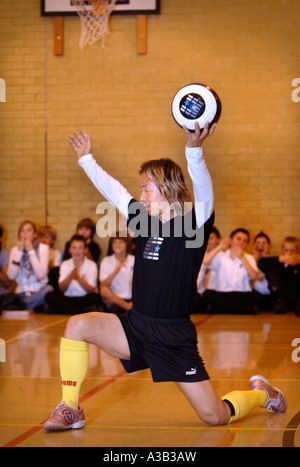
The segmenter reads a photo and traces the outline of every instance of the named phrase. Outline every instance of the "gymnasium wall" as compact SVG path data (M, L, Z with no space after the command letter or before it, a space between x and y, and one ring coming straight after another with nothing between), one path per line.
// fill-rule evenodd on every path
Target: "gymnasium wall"
M110 23L111 32L102 48L101 43L79 50L80 23L78 17L65 18L65 54L57 58L53 52L53 19L40 17L40 0L0 0L0 77L6 82L6 103L0 103L0 222L6 229L6 244L8 248L14 245L19 222L28 218L39 224L50 223L58 230L57 246L61 248L74 231L78 220L87 216L100 220L95 208L102 198L79 167L67 139L74 130L83 128L92 134L95 157L109 173L121 181L133 195L139 196L137 168L147 158L170 157L185 168L184 148L185 137L173 120L170 111L172 97L180 87L191 82L202 82L212 86L222 98L223 113L215 134L205 145L206 160L214 182L216 215L216 224L225 238L233 228L242 226L250 230L252 237L262 229L271 236L274 254L279 251L282 238L287 234L300 236L300 190L299 186L300 152L300 102L292 101L292 91L299 97L291 82L300 75L300 1L293 0L162 0L161 15L148 17L148 54L138 55L136 49L136 16L112 16ZM106 239L99 241L105 247Z

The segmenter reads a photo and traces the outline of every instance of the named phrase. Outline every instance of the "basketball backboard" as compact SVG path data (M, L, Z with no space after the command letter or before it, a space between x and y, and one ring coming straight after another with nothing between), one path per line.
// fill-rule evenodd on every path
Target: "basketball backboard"
M139 15L143 14L147 15L152 14L160 14L160 0L118 0L113 14L132 14ZM71 0L41 0L41 12L42 16L68 16L77 15L76 7ZM86 4L88 5L92 2L87 1Z

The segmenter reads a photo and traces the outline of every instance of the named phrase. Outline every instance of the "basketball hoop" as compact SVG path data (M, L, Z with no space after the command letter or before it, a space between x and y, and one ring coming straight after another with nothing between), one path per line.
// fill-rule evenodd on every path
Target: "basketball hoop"
M81 35L79 45L82 50L86 45L91 45L100 40L102 41L102 46L106 35L109 34L109 29L108 24L109 18L115 7L117 0L91 0L87 1L79 0L72 0L72 4L77 7L77 12L81 21Z

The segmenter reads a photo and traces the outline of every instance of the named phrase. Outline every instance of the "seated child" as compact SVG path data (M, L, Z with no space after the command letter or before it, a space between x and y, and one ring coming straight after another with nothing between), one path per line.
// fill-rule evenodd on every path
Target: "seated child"
M48 313L69 314L76 314L83 313L87 308L94 307L97 309L100 302L100 298L97 292L97 281L98 271L96 263L85 256L87 248L85 238L79 235L75 235L71 238L69 250L71 258L62 262L60 267L59 280L59 292L51 292L46 295L46 302L51 307L47 311Z
M197 300L197 304L195 312L198 313L205 311L205 308L203 298L203 293L208 289L212 290L215 288L216 278L216 273L202 263L198 276L197 281L197 289L198 295ZM210 235L208 241L206 252L207 253L211 251L218 246L221 240L221 235L219 231L216 227L213 227Z
M204 264L216 273L216 282L214 290L206 290L204 293L205 302L213 313L227 313L256 314L257 293L252 292L251 281L263 280L264 276L258 269L254 257L245 252L250 238L249 233L246 229L240 228L235 230L230 234L230 238L222 240L218 246L208 253L205 254L204 260Z
M54 247L57 237L56 232L54 228L48 225L40 227L38 233L39 238L41 243L48 245L50 249L49 252L49 260L48 277L49 283L56 291L59 290L58 285L59 267L62 261L62 256L60 251Z
M56 250L55 245L57 238L57 234L54 228L48 225L47 225L40 227L38 231L38 235L40 242L45 244L49 246L49 271L54 268L60 266L62 260L62 256L61 252L57 249Z
M104 302L109 310L115 313L122 313L132 308L131 298L134 260L134 256L129 253L130 249L130 240L127 236L123 236L118 232L115 237L112 238L111 245L113 254L104 258L100 265L100 294Z
M96 263L98 263L100 258L101 252L100 246L93 240L96 230L96 224L92 219L86 218L80 221L77 226L76 230L76 234L83 236L86 240L86 244L87 248L86 255L87 258L94 261ZM68 241L65 246L65 249L63 255L63 260L70 259L70 254L69 249L70 245L70 241Z
M39 242L36 226L32 221L25 221L21 223L18 232L18 241L17 246L13 247L10 253L9 264L7 274L10 280L15 280L17 284L16 293L21 296L28 309L33 309L40 312L39 308L45 303L45 296L52 288L48 283L48 279L47 275L49 262L49 247Z
M282 243L281 255L261 258L258 262L258 266L264 273L268 281L270 291L275 313L279 314L287 312L289 310L294 310L297 316L300 316L300 265L299 242L297 238L292 236L287 236Z
M4 248L2 246L3 229L0 225L0 295L8 292L8 289L10 285L10 281L7 275L7 271L9 262L9 252Z
M261 258L270 256L271 243L270 238L262 231L256 235L254 239L253 250L253 255L257 263ZM264 274L263 280L258 280L253 282L253 289L259 293L260 297L259 308L264 310L268 310L273 308L272 301L271 302L270 292L267 279Z
M257 263L261 257L267 257L270 255L271 243L270 239L267 234L266 234L262 231L256 235L254 239L253 250L253 254L256 260Z

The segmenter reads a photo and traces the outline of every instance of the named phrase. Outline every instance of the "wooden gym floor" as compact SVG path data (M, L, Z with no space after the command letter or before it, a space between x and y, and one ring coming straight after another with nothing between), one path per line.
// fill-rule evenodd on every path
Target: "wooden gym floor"
M248 378L255 374L263 374L286 393L289 406L285 414L268 413L263 409L257 408L246 417L230 426L211 428L200 422L189 405L173 383L153 383L149 370L130 375L125 374L120 363L113 358L107 356L94 346L90 346L90 365L87 377L81 388L81 401L84 407L87 425L84 429L58 433L48 433L43 430L41 424L55 408L61 397L59 370L59 343L68 318L60 315L46 315L32 314L28 317L0 316L0 336L6 342L6 362L0 364L0 446L37 447L199 447L279 446L300 447L300 364L295 361L300 354L292 345L293 340L300 337L300 320L292 313L280 316L265 312L256 316L196 315L192 317L197 327L200 351L211 377L220 396L234 389L248 389Z

